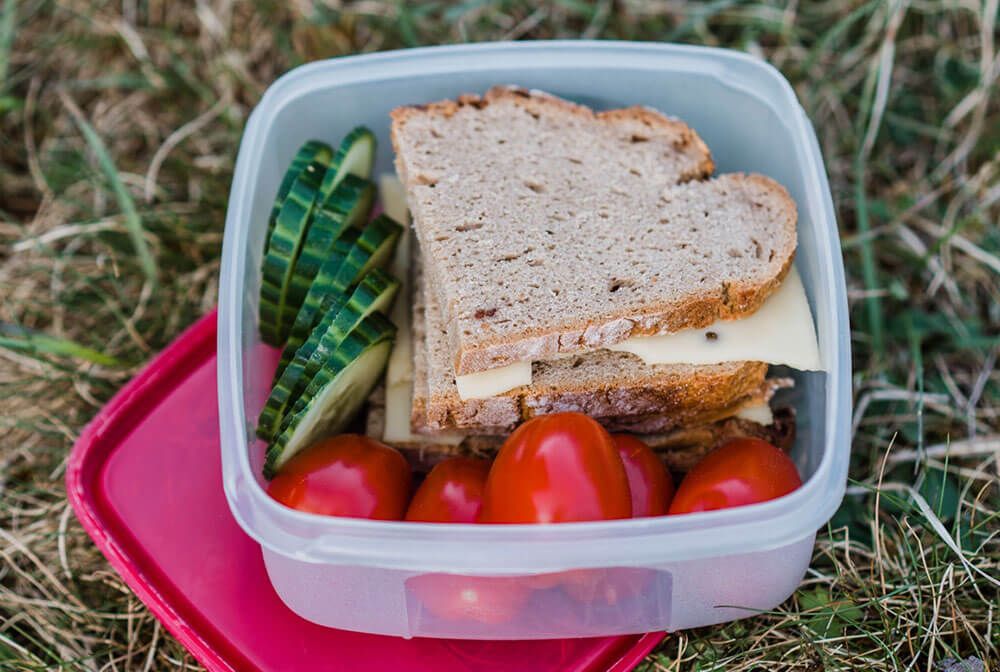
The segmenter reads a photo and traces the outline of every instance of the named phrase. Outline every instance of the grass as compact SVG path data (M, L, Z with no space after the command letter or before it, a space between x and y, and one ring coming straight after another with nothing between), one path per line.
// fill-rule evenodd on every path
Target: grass
M846 261L853 331L855 405L851 485L843 506L818 536L812 565L795 596L773 612L749 620L671 635L643 664L645 670L960 670L947 662L966 659L965 669L1000 670L1000 373L1000 116L997 0L758 3L727 0L690 4L668 0L445 2L199 3L2 0L0 21L0 670L166 670L198 668L115 576L70 514L61 482L67 451L85 424L122 384L183 328L214 305L226 196L241 128L266 85L291 66L319 58L398 47L474 40L591 37L674 41L732 47L765 57L789 78L818 132L833 189Z

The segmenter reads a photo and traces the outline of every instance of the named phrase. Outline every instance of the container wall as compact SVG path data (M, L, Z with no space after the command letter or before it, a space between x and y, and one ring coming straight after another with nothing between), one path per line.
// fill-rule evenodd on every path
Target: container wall
M578 570L534 576L506 577L473 577L442 573L420 574L399 570L306 563L264 550L264 560L272 583L284 602L303 618L330 627L391 635L475 639L537 639L595 636L693 628L750 616L779 605L794 591L808 566L815 536L811 535L788 546L767 551L650 567L624 567Z

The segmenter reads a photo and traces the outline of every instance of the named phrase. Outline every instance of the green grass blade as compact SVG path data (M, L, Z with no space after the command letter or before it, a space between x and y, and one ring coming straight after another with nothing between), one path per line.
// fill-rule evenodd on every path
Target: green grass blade
M127 230L139 259L140 265L148 282L155 287L157 283L158 269L155 261L143 236L144 232L141 219L136 209L134 201L121 179L118 171L102 140L69 97L63 95L63 101L69 108L72 116L105 175L111 185L120 209L124 217Z
M122 367L126 365L116 358L69 340L27 330L17 325L0 324L0 347L29 353L37 355L53 355L70 357L103 366L112 367Z
M2 8L0 8L0 91L6 90L6 82L9 69L11 49L13 41L17 10L17 5L16 0L4 0Z

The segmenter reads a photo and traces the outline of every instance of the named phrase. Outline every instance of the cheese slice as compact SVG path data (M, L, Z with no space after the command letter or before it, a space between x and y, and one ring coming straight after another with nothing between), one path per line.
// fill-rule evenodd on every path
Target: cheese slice
M411 307L407 298L411 295L409 271L411 250L411 234L404 187L395 174L387 173L379 177L379 186L382 197L382 205L386 214L404 226L393 257L389 264L389 273L400 281L401 286L389 316L398 329L393 349L387 366L386 379L387 387L412 380L412 364L413 352L409 325L410 319Z
M633 338L608 347L613 350L629 352L640 357L648 364L681 364L704 365L735 361L757 361L786 366L805 371L823 370L811 313L802 283L794 266L782 284L752 315L736 320L720 320L703 329L691 329L660 335Z
M408 229L409 223L409 213L406 198L405 187L395 173L386 173L379 176L379 192L384 213Z
M635 337L607 347L612 350L629 352L640 357L648 364L679 364L706 365L736 361L758 361L810 371L823 369L811 312L802 282L794 266L781 285L752 315L736 320L720 320L705 328L644 337ZM507 366L457 377L458 393L462 400L496 396L519 386L531 384L531 362L519 362Z
M390 444L429 444L457 446L464 440L465 435L459 432L442 432L432 435L425 435L413 433L411 427L412 399L412 380L387 386L385 400L385 419L382 440Z
M397 326L397 333L386 371L385 421L382 440L388 443L427 443L431 441L444 445L459 445L465 437L461 434L453 432L441 433L431 437L412 433L411 425L413 386L413 354L411 326L410 283L409 276L411 236L404 186L393 173L380 176L380 189L384 212L405 227L388 268L390 273L401 281L401 288L390 314L391 321Z
M740 409L735 415L735 417L754 422L766 426L771 426L774 422L774 418L772 410L767 403L760 403Z
M530 385L532 381L532 366L530 361L512 363L506 366L456 377L456 383L461 400L489 398L523 385Z

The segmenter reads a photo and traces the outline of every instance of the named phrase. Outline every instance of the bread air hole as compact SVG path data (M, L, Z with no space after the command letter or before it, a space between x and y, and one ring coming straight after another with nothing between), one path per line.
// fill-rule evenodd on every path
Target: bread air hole
M613 278L609 281L608 292L614 293L623 288L628 288L633 286L637 283L634 279L628 278Z

